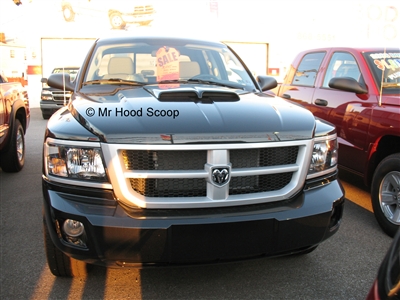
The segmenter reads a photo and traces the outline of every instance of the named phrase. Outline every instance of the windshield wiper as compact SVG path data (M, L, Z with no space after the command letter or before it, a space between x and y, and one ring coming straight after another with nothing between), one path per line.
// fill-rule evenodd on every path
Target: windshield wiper
M238 84L239 85L229 84L225 84L227 83L213 81L200 79L189 79L187 80L165 80L157 82L157 84L172 84L177 83L186 84L190 84L194 82L200 83L203 84L215 85L225 87L237 89L244 89L244 87Z
M214 85L231 88L238 89L244 89L244 87L238 84L237 85L233 84L228 84L223 82L219 82L210 80L198 79L188 79L188 82L198 82L204 84L209 84Z
M146 84L147 83L137 81L120 79L121 78L112 78L108 79L104 79L87 81L83 83L83 85L87 85L106 84L114 84L133 85L139 85L141 86Z

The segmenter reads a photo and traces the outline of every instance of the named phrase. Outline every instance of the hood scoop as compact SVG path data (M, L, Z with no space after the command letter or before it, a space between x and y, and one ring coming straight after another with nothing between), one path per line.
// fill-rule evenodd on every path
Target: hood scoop
M201 102L205 103L222 102L233 102L241 100L238 94L229 90L225 90L209 88L189 87L181 88L163 89L151 87L145 87L145 89L160 101L165 102Z

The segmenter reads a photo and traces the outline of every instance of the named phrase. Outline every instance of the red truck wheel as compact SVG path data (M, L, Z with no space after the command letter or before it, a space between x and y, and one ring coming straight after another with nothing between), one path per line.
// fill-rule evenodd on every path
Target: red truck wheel
M382 160L375 171L372 182L371 193L372 205L376 219L385 233L392 237L394 236L398 229L400 224L400 152L389 156Z
M10 139L10 143L7 151L1 154L0 164L3 171L8 172L18 172L23 168L25 159L25 145L24 130L19 120L16 119L11 134Z

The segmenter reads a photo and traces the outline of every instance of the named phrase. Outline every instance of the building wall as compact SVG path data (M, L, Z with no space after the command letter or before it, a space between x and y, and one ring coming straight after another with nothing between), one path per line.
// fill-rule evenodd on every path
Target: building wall
M0 70L2 74L8 78L12 78L25 77L26 75L26 50L25 46L11 45L3 43L0 43Z
M45 38L92 38L130 34L141 34L174 35L212 39L227 41L239 54L254 74L267 73L276 76L278 82L282 79L294 56L303 49L331 46L400 46L400 5L398 0L284 0L274 1L248 0L244 1L234 0L147 0L153 3L157 12L152 23L148 26L129 25L125 30L112 30L107 16L101 17L87 13L76 16L74 22L66 22L62 16L60 1L48 0L35 0L23 2L21 6L15 6L11 0L3 0L0 12L0 32L5 32L25 41L27 56L26 65L42 67L43 61L58 61L65 64L68 56L77 56L77 48L64 49L60 43L60 51L45 54L46 58L41 57L42 53L41 41ZM31 97L41 97L37 93L41 86L40 79L36 74L34 80L29 81L29 86L37 85ZM31 104L40 103L33 98ZM92 0L91 4L104 0ZM46 18L37 17L43 15L46 10ZM14 26L17 19L19 26Z

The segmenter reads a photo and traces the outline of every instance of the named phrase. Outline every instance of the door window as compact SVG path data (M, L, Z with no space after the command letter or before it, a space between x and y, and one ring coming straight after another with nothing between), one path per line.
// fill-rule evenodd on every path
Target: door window
M354 57L350 53L342 52L337 52L333 54L333 55L330 61L324 80L323 87L329 88L329 82L332 78L337 77L350 77L354 79L359 83L363 83L363 81L360 70L356 61Z
M324 52L319 52L315 53L310 53L304 56L296 72L293 80L292 85L310 86L314 86L317 75L322 61L326 53Z

